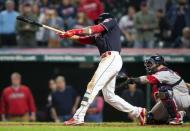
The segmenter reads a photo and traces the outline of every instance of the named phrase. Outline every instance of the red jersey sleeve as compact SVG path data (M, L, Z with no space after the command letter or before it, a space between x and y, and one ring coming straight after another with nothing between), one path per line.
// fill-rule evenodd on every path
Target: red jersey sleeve
M148 83L151 85L155 85L159 83L159 80L155 77L152 75L148 75L147 78Z
M25 89L27 96L27 101L30 113L31 112L36 112L36 108L33 96L29 88L25 86L26 91Z
M80 39L79 37L78 42L80 42L82 44L94 44L95 43L95 39L94 36L80 36Z
M92 31L92 33L100 33L105 31L107 29L101 24L96 25L90 26L90 27Z

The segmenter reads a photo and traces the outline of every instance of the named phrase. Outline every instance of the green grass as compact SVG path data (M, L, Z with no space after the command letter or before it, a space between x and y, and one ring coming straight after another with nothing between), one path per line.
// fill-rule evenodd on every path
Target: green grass
M64 126L63 124L51 123L24 123L6 122L1 122L0 125L0 131L190 131L190 124L185 124L181 126L174 126L162 125L156 126L158 125L152 126L138 126L137 124L131 123L103 123L99 124L93 123L88 123L82 126Z

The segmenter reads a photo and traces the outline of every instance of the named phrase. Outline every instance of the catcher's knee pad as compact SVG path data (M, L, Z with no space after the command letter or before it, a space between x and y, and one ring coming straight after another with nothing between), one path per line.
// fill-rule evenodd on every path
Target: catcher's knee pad
M167 86L163 86L159 88L159 96L164 106L167 110L167 111L171 118L172 116L172 118L176 117L177 111L175 101L173 99L173 93L171 89L171 87Z
M159 90L158 95L161 100L164 99L172 99L173 97L173 93L171 89L171 87L165 86L161 86L158 90L158 92Z

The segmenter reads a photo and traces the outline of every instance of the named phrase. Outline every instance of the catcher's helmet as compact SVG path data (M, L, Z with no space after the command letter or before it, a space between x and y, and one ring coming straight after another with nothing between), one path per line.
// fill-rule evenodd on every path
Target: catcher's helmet
M114 18L110 13L104 13L100 14L98 18L95 20L95 24L98 24L104 21L105 19Z
M150 57L144 61L145 68L148 74L150 74L155 73L158 66L161 65L165 65L165 61L163 57L159 55L155 55Z

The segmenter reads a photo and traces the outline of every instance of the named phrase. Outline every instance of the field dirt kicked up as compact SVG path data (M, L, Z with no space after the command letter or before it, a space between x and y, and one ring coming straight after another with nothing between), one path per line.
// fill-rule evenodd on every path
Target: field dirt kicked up
M57 123L31 122L32 123L26 122L1 122L0 125L0 131L76 131L74 130L79 131L190 131L190 123L186 123L182 125L170 126L172 125L151 125L141 126L135 123L123 123L125 122L120 123L116 122L118 123L112 122L114 123L85 123L84 125L80 126L66 126L62 123Z

